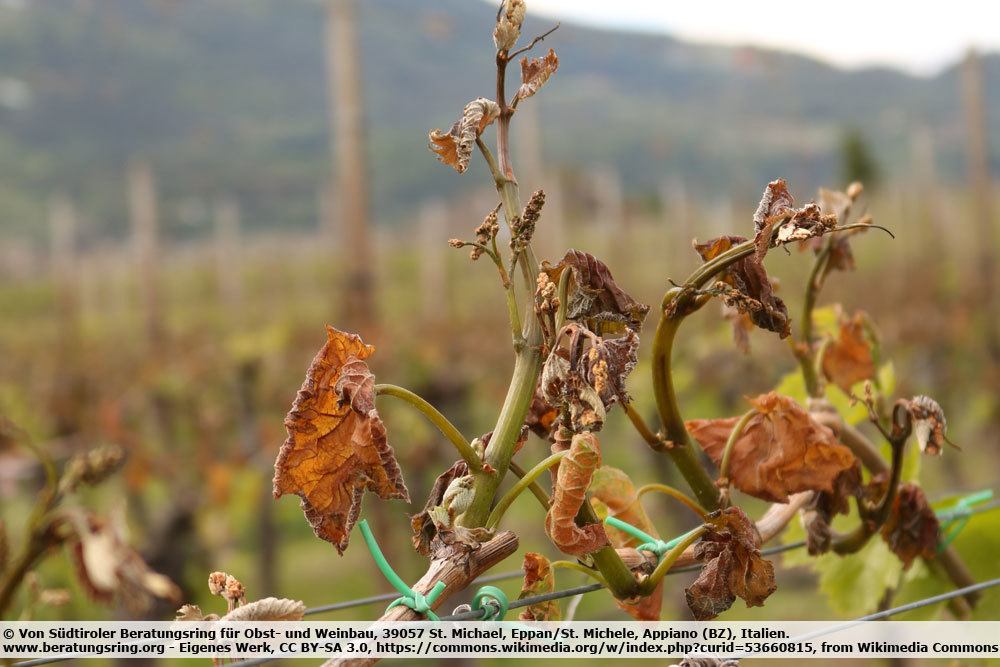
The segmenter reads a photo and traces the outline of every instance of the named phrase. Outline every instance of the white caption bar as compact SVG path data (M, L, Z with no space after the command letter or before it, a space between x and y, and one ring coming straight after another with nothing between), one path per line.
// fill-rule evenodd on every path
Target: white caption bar
M500 622L438 622L393 623L304 621L257 623L181 622L0 622L0 658L86 657L209 657L238 659L268 657L370 657L445 658L449 657L540 658L592 657L597 658L679 658L687 656L801 658L870 658L883 657L968 658L1000 658L1000 622L871 622L867 623L809 622L577 622L555 623Z

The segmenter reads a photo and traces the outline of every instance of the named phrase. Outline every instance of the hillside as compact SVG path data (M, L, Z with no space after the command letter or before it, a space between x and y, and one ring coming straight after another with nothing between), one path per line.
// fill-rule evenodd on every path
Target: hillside
M214 0L205 3L186 0L73 0L59 3L3 3L0 18L0 236L42 235L42 207L50 191L63 188L81 200L91 238L111 235L126 227L121 172L129 155L146 154L160 175L166 227L176 236L201 233L196 203L225 190L242 201L248 227L314 226L317 188L327 173L324 78L322 69L323 7L319 0ZM697 45L662 36L601 31L565 24L549 41L562 58L558 78L540 99L547 162L568 169L604 163L620 170L631 193L653 192L668 176L681 177L699 196L753 195L767 179L788 174L799 193L836 177L838 141L845 127L859 127L870 140L890 177L906 178L914 128L928 127L935 138L939 172L948 180L961 176L961 135L957 74L953 68L927 79L887 69L840 70L808 58L768 50ZM466 100L491 91L491 4L464 0L364 0L361 13L364 74L369 105L373 188L379 220L391 225L428 191L447 193L468 183L436 164L426 150L426 131L450 124ZM985 58L995 156L1000 154L1000 56ZM548 23L529 17L525 33L541 32Z

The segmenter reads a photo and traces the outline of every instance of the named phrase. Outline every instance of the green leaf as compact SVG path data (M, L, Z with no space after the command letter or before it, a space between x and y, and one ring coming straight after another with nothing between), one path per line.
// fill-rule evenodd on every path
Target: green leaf
M915 560L909 571L904 573L900 589L892 601L893 606L901 605L941 594L951 590L952 586L939 572L931 570L923 560ZM936 620L947 603L941 602L891 617L895 621L923 621Z
M902 569L902 564L881 539L874 537L858 553L842 556L830 553L815 559L815 567L820 577L820 590L826 594L829 604L835 612L851 617L863 615L875 611L886 590L897 585Z

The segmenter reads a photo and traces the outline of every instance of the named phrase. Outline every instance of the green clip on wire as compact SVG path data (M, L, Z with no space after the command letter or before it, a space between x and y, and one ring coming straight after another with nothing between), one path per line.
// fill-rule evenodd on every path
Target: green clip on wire
M643 541L636 549L654 553L657 557L661 557L700 528L696 528L670 540L665 542L648 534L636 527L609 515L604 522Z
M367 521L363 519L358 523L366 544L374 559L378 568L394 588L402 595L387 606L386 611L398 606L405 606L433 621L440 621L439 617L432 611L431 606L446 587L446 583L442 581L437 582L429 593L425 595L409 587L395 572L387 562L368 525Z
M480 620L489 621L502 621L509 608L509 602L504 592L496 587L487 585L479 588L472 600L471 607L472 610L484 610L484 617Z
M953 542L968 523L974 505L989 501L993 498L993 491L989 488L960 498L954 506L947 510L939 512L937 516L941 524L942 536L938 546L938 552L943 551Z

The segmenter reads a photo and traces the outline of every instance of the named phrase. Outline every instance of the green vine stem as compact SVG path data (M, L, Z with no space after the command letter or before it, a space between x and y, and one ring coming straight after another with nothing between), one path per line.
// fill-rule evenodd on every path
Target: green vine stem
M418 410L448 439L468 465L471 471L482 471L482 462L473 448L457 428L441 413L423 398L413 392L402 387L390 384L377 384L374 389L377 396L391 396L403 400Z
M626 599L634 597L639 594L639 584L632 572L624 562L614 547L609 545L589 555L596 568L600 571L613 595L619 599ZM601 523L588 498L582 505L576 517L576 524L583 525Z
M528 486L528 488L539 502L543 509L547 511L550 505L551 500L548 494L535 479ZM512 460L510 464L509 471L520 479L524 477L528 473L518 464Z
M688 547L698 540L707 530L707 526L700 526L690 532L665 554L661 558L653 572L639 586L640 595L648 595L652 593L663 578Z
M498 525L504 514L517 497L535 481L542 473L556 465L566 455L567 451L561 451L552 454L527 471L515 485L497 501L485 524L485 528L494 528Z
M559 560L557 561L551 561L550 566L555 569L558 568L574 570L582 573L592 578L606 587L607 583L605 580L598 572L575 561Z
M728 490L731 484L729 477L732 456L735 445L750 419L757 414L757 409L750 409L741 416L734 426L727 439L720 464L718 485L725 488L728 495Z
M640 498L647 493L652 492L660 493L668 496L680 502L693 512L698 515L700 519L704 521L707 516L706 510L700 506L697 502L679 490L666 484L658 483L652 483L641 486L637 491L637 497Z
M664 451L666 444L662 438L655 434L631 403L622 402L622 407L626 415L644 441L655 451L660 452Z
M534 312L533 299L527 298L520 338L515 340L515 362L510 385L485 456L485 462L492 470L485 468L475 475L473 501L461 520L465 526L483 526L488 517L499 483L508 469L514 449L531 402L541 369L542 328ZM500 113L496 123L498 161L486 160L500 196L506 222L511 226L521 211L518 186L510 163L509 140L509 125L513 112L507 105L504 89L508 53L501 51L497 55L497 102L500 106ZM529 295L534 293L538 263L529 244L514 259L520 265L524 287ZM485 157L490 154L484 143L478 142Z

